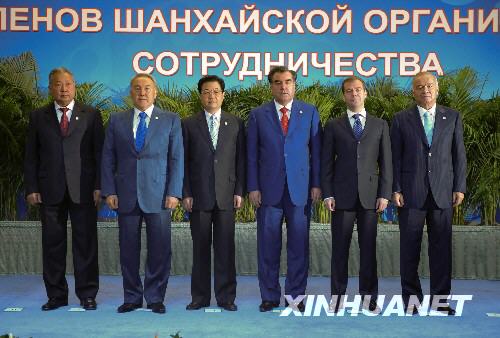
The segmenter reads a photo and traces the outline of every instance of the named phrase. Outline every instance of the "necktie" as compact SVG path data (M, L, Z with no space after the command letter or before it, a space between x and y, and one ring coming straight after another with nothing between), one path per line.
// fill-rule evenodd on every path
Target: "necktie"
M286 107L282 107L280 110L281 114L282 112L281 123L282 129L285 136L287 135L289 119L287 113L288 109Z
M218 137L217 118L213 115L211 115L210 118L209 132L214 149L216 148L217 144Z
M141 118L140 119L136 132L135 145L136 151L140 152L142 149L144 145L147 131L146 120L146 116L147 116L145 112L140 112L139 117Z
M60 125L61 135L64 137L66 137L68 133L69 126L69 122L68 118L67 113L69 110L70 109L66 107L62 107L58 109L62 112L62 116L60 121Z
M353 126L353 130L356 140L360 140L363 133L363 127L360 118L361 115L359 114L354 114L353 116L355 120Z
M426 111L423 115L424 125L424 129L428 143L429 147L432 143L433 133L433 126L429 113Z

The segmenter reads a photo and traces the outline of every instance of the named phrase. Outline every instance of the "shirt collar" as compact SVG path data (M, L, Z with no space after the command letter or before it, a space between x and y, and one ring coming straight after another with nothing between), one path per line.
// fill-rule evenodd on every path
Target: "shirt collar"
M218 110L218 111L213 114L211 114L206 111L203 112L205 112L205 116L207 120L211 118L209 117L213 116L211 115L215 116L216 120L220 120L221 116L221 109Z
M435 104L428 110L418 105L417 106L420 115L422 118L425 112L429 112L430 117L431 116L434 116L436 111L436 104Z
M283 105L279 103L275 100L274 101L277 113L278 112L280 112L280 110L283 106ZM289 112L291 112L293 101L293 99L286 105L285 106Z
M73 100L65 107L67 108L71 111L73 111L75 103L75 101ZM55 110L58 111L59 111L59 108L63 108L64 107L60 105L55 101L54 100Z
M362 116L362 117L366 119L366 114L367 114L365 109L364 108L359 112L352 112L351 110L347 109L347 113L349 118L353 118L353 115L358 114Z
M147 117L151 118L152 113L154 109L154 105L151 105L150 107L143 111L146 113ZM142 111L135 107L134 106L134 111L135 117L138 117L139 115Z

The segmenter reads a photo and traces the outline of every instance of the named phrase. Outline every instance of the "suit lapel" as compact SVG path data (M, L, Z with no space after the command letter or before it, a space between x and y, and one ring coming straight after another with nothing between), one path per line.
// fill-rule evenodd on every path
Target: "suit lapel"
M134 152L136 152L135 145L135 140L133 130L134 108L126 113L124 121L125 123L124 127L125 129L125 133L129 142L129 144L132 148Z
M70 136L75 130L79 128L79 127L82 122L81 118L82 120L84 117L84 112L82 108L79 104L75 102L72 113L71 118L69 122L68 136Z
M212 152L215 152L215 150L212 143L211 138L209 131L208 126L206 119L205 112L203 111L199 113L198 113L196 118L197 122L198 129L199 129L204 140L206 141L210 148ZM220 130L219 128L219 132L220 134Z
M300 110L300 106L295 99L292 104L289 122L287 135L290 135L296 128L296 127L300 125L300 120L302 116L302 110ZM281 126L281 122L280 127L282 130Z
M228 128L230 127L228 118L227 113L223 112L221 112L221 117L218 134L218 138L217 147L216 151L221 151L222 148L224 144L224 140L226 139L227 135Z
M353 129L350 124L349 119L349 117L347 113L345 113L343 117L341 119L341 125L348 131L349 135L351 135L353 139L356 139L354 133Z
M155 106L152 112L148 126L145 140L144 145L141 151L144 150L159 128L159 112L158 110ZM134 143L134 147L135 149L135 145Z
M373 125L372 116L367 113L366 114L365 125L363 129L363 134L362 132L361 138L360 140L364 139L369 133L371 129L372 123Z
M274 101L272 101L267 105L266 110L266 116L270 124L271 125L279 132L283 135L281 124L279 120L278 115Z
M57 118L57 114L55 108L54 103L52 103L47 106L46 105L45 116L45 121L46 123L49 127L54 129L56 133L62 137L60 129L60 125L58 120Z
M439 137L444 128L446 118L447 118L445 110L440 106L436 106L436 110L434 126L433 133L432 145L437 143Z
M417 132L422 140L422 142L428 146L430 146L428 144L427 137L426 137L422 122L417 106L415 104L415 106L411 115L411 118L416 126L417 130Z

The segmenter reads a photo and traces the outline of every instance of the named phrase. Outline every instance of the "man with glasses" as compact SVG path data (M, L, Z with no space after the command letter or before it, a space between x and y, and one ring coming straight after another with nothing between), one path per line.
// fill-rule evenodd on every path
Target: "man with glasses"
M429 244L430 293L435 302L433 308L448 315L454 315L456 311L445 303L437 304L450 295L451 288L452 248L451 250L453 208L462 203L466 189L466 157L463 136L463 127L459 112L436 104L439 90L436 77L429 72L421 72L414 77L412 85L416 106L398 113L394 118L391 128L391 137L393 161L393 201L399 209L400 235L400 260L402 295L407 312L416 313L418 304L422 302L423 296L418 273L424 222L426 221Z
M183 206L190 214L190 222L193 245L193 260L191 282L192 302L186 306L186 310L196 310L210 306L211 290L211 249L213 241L214 257L214 288L217 305L228 311L236 311L237 307L235 303L236 291L235 247L234 239L235 233L235 210L241 207L245 183L245 134L243 122L240 118L221 110L225 86L223 79L210 75L199 79L198 86L201 103L204 110L182 121L185 158L183 196Z

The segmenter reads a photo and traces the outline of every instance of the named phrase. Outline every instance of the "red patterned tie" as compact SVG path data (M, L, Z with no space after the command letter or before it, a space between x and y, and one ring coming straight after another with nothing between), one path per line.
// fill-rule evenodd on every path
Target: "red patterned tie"
M289 118L288 117L287 113L288 109L286 107L282 107L280 110L281 114L282 112L281 124L283 132L283 133L285 136L287 135Z
M60 124L61 135L64 137L66 137L68 133L69 122L67 114L66 114L69 109L70 108L64 107L59 108L59 109L62 113Z

